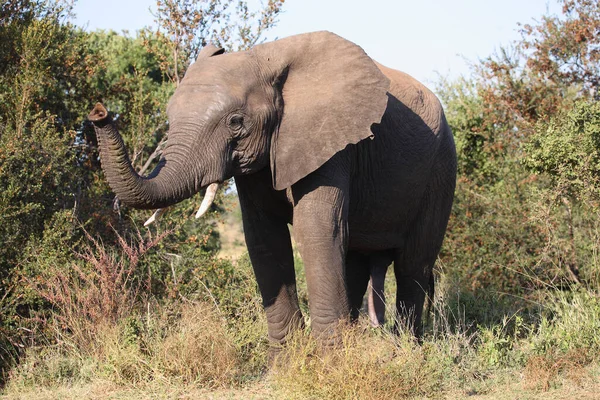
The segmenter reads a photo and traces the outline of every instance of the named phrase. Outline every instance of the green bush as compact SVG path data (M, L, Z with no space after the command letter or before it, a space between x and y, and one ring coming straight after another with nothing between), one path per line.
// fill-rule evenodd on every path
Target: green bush
M571 293L558 293L545 299L546 309L542 314L541 319L533 336L531 344L532 350L536 355L552 354L558 352L566 355L576 352L584 354L588 361L597 360L600 355L600 338L598 334L600 327L600 299L597 292L581 290Z
M592 199L597 201L600 197L600 103L580 101L571 110L565 111L547 121L543 120L538 123L534 133L525 147L527 156L524 163L536 173L549 175L553 186L559 194L580 200Z

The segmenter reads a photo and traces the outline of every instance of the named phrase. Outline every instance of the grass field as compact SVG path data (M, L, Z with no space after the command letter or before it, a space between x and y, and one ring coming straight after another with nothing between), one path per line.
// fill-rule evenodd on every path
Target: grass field
M26 358L12 374L2 398L11 399L133 399L154 398L177 399L325 399L467 398L472 399L595 399L600 390L600 367L598 360L599 299L581 293L570 299L563 298L551 305L551 319L541 318L538 323L529 325L523 316L513 315L500 324L488 327L469 327L467 321L452 321L453 306L443 299L444 292L436 300L434 316L422 345L417 345L406 335L394 336L386 330L372 330L365 319L343 331L341 345L334 349L323 349L305 332L298 334L268 368L267 347L263 337L266 327L258 306L249 307L246 321L230 321L212 305L203 303L184 306L180 311L175 326L157 322L154 332L133 340L127 323L99 330L89 350L66 345L31 350Z
M120 320L115 324L97 325L81 324L81 331L57 334L59 340L48 340L48 346L32 347L11 374L2 394L3 399L386 399L413 398L484 399L596 399L600 390L600 299L594 290L581 290L566 292L558 290L541 293L537 301L524 302L500 296L482 299L461 290L445 275L441 275L423 343L418 346L408 334L392 335L390 322L382 329L371 329L365 316L357 324L341 328L339 346L323 349L307 332L300 332L269 362L266 323L248 260L243 254L243 238L238 216L231 212L219 228L231 227L229 232L221 232L221 256L234 259L237 287L226 300L187 300L174 305L148 303L144 312ZM307 297L301 262L297 260L300 304L307 318ZM386 280L387 298L393 298L394 279L391 271ZM394 314L393 306L389 306L388 316Z

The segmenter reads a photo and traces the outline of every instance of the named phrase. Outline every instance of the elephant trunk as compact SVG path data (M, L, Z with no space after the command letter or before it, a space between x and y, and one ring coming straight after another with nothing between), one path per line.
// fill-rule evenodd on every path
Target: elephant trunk
M98 139L102 167L111 188L122 202L131 207L143 209L151 209L164 208L177 203L192 196L201 189L201 180L199 176L194 176L194 169L186 165L185 159L189 157L189 149L170 148L171 157L167 156L163 157L153 171L147 176L140 176L133 168L129 158L123 141L107 111L102 104L97 103L88 118L93 122Z

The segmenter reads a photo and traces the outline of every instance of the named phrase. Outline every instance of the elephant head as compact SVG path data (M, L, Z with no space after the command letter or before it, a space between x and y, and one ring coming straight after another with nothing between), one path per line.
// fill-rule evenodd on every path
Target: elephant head
M212 46L205 47L191 66L170 100L167 111L170 124L167 143L160 162L148 177L139 176L132 168L121 138L102 104L97 104L88 117L95 125L99 141L103 168L110 185L123 203L136 208L152 209L167 207L193 195L208 185L221 182L235 175L253 173L270 165L274 189L281 190L287 188L322 165L337 152L372 135L371 125L380 121L386 107L389 81L360 47L330 32L317 32L295 36L256 46L250 50L224 54L223 50Z

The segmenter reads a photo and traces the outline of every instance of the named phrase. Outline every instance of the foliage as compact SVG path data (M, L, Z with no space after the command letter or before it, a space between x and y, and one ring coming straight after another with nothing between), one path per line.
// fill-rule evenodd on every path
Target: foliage
M249 6L247 1L219 0L158 0L157 5L157 11L155 15L156 30L143 32L141 37L148 38L153 36L158 40L154 41L147 40L147 44L153 53L157 54L162 71L174 82L178 84L190 62L196 58L201 48L209 44L223 46L229 51L246 49L258 43L263 33L275 25L285 0L269 0L260 10L252 10Z
M588 280L597 273L598 215L597 199L590 195L597 190L596 155L598 123L595 99L597 95L598 41L597 29L600 24L600 9L596 1L564 1L563 16L545 16L535 25L523 25L521 40L476 64L471 78L452 82L442 81L437 89L446 107L448 120L455 135L459 160L459 175L454 208L442 256L446 271L472 290L530 295L536 289L557 286L563 288Z
M458 155L458 174L480 183L497 181L500 174L497 170L492 155L495 151L491 134L494 125L485 120L483 100L477 94L478 87L475 83L464 78L460 78L456 82L451 82L445 79L441 79L436 88L441 101L446 105L446 116L452 128Z
M552 185L560 195L579 200L589 200L596 201L600 199L600 102L578 102L573 109L564 111L550 120L538 122L535 131L526 147L528 157L524 160L526 165L536 173L550 176Z
M598 100L598 87L600 83L600 57L598 32L600 31L600 5L594 0L562 0L564 18L554 17L544 17L539 25L535 26L525 24L522 31L527 37L522 44L523 49L528 53L527 67L542 76L550 86L564 87L568 93L569 89L579 89L578 97L592 97Z
M92 340L94 332L89 332L90 327L113 324L132 313L143 296L150 277L140 276L138 263L145 254L170 232L166 232L161 235L144 240L140 237L135 245L129 243L122 236L117 235L122 255L118 256L112 253L104 246L86 233L89 243L78 256L83 263L72 263L66 271L61 264L51 265L44 269L41 275L31 277L31 284L42 298L52 305L54 317L61 328L59 331L66 329L71 340L81 347Z
M597 95L598 39L597 31L600 24L600 8L596 2L584 0L573 1L561 0L564 5L562 16L544 16L537 25L524 24L521 30L522 39L473 65L473 74L470 80L463 79L454 83L442 82L437 89L449 109L450 121L456 135L461 158L468 165L473 163L472 157L487 159L487 165L476 164L476 170L485 174L483 184L495 184L504 174L498 172L490 176L488 171L508 163L511 170L519 166L514 163L522 156L521 145L533 131L536 123L562 110L570 109L576 99L593 99ZM463 150L463 142L470 143L466 148L467 154ZM467 169L466 174L471 178L471 172ZM479 149L474 155L473 148Z
M107 312L118 319L138 308L142 299L154 298L158 301L180 301L182 295L194 296L202 290L199 278L207 278L204 284L219 298L228 296L227 286L239 284L231 265L214 259L219 246L219 238L212 221L189 221L194 208L193 199L182 202L165 216L157 231L138 232L137 228L149 215L120 206L102 176L94 132L86 117L94 102L103 101L114 114L136 170L143 174L149 172L160 156L168 128L165 109L177 81L202 46L213 40L229 49L248 46L261 40L262 34L275 24L284 1L271 1L255 12L244 2L197 1L158 1L157 25L133 34L100 31L86 32L70 23L72 2L66 1L9 0L0 7L0 181L3 189L0 195L0 330L0 374L19 357L13 350L40 343L54 326L56 340L69 336L79 344L90 338L77 332L74 316L85 316L85 325L104 324L95 317ZM122 247L136 235L138 244L151 241L154 247L147 249ZM210 215L217 217L222 210L220 194ZM129 256L113 258L122 248ZM164 231L178 232L166 237Z
M88 88L85 83L79 84L84 66L82 33L63 21L67 12L62 3L47 5L43 2L8 2L2 7L3 18L0 28L0 41L3 45L0 80L0 179L3 190L0 196L0 242L4 244L0 250L0 323L5 339L13 345L23 346L17 324L24 318L30 317L30 307L37 307L31 295L14 274L16 267L29 268L22 260L29 240L41 240L45 233L53 229L53 223L63 219L60 215L65 209L76 209L78 205L78 182L85 173L77 165L76 153L71 146L74 136L71 130L77 124L75 115L82 107L77 98L85 94ZM3 344L0 359L0 370L13 356L6 355L14 348ZM60 224L61 228L69 229L68 224Z
M598 124L597 119L597 103L580 102L572 109L565 110L552 119L538 121L529 137L519 149L524 158L515 157L506 152L499 158L484 157L483 168L460 173L453 213L442 256L447 272L457 276L474 291L495 289L504 292L523 294L545 286L562 286L589 280L597 273L598 265L596 252L599 236L597 167L596 169ZM485 167L495 168L502 180L494 182L486 181ZM465 152L460 146L462 162L475 159L480 153ZM459 128L455 130L459 144L464 131L449 113L449 121ZM450 111L456 106L449 102Z
M66 102L74 104L74 95L80 95L87 88L73 85L81 73L81 35L70 27L60 23L63 11L54 9L38 11L33 3L24 2L25 11L15 5L16 14L0 27L0 42L12 47L4 56L3 72L0 76L0 158L0 179L3 189L0 200L2 228L0 234L0 241L5 244L0 255L0 275L4 279L15 261L19 247L32 235L40 236L45 224L56 211L74 206L73 195L77 190L75 183L82 172L77 169L75 155L70 146L74 134L67 130L75 127L75 122L64 106ZM36 12L44 13L44 19L36 19ZM57 43L58 48L49 49L49 43ZM6 288L3 284L0 293Z

